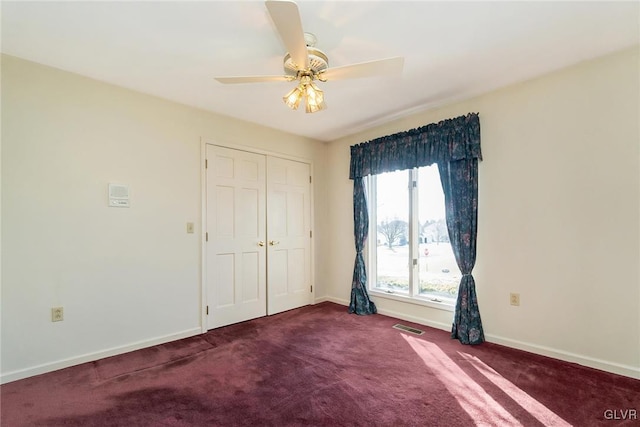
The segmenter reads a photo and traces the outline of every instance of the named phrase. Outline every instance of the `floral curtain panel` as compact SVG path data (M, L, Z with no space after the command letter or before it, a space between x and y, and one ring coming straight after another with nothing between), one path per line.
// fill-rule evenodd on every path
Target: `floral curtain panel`
M471 158L439 163L438 166L445 199L446 215L446 221L451 244L457 263L462 275L459 287L452 330L452 338L457 338L464 344L478 344L484 342L484 335L478 306L474 279L471 273L475 264L476 254L478 174L478 158Z
M369 224L367 207L366 192L364 184L364 178L354 179L354 193L353 197L354 213L354 231L356 254L352 283L351 298L349 308L349 313L354 313L362 315L369 314L375 314L377 311L375 304L370 300L367 289L367 278L365 264L363 254L364 247L368 233L368 228Z
M480 144L480 124L478 113L469 114L351 146L350 179L354 180L354 232L356 243L356 254L349 311L361 314L371 314L376 312L375 306L369 298L366 288L366 272L362 252L368 231L368 216L363 177L399 170L410 169L437 163L440 171L445 197L447 224L456 260L463 274L460 285L451 336L466 344L478 344L484 341L484 337L475 290L475 283L471 272L475 263L477 224L477 161L482 159Z

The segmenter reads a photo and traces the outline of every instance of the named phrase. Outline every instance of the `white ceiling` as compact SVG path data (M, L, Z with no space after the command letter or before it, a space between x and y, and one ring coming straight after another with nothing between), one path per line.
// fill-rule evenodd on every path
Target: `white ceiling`
M304 30L318 36L317 46L329 56L331 67L395 56L405 57L404 71L400 77L379 77L321 83L329 109L313 114L289 110L281 98L295 83L261 83L241 85L221 85L213 76L262 75L281 75L285 51L262 1L26 2L2 2L2 52L192 106L320 140L329 141L414 112L486 92L588 59L640 43L640 2L570 2L348 1L298 1Z

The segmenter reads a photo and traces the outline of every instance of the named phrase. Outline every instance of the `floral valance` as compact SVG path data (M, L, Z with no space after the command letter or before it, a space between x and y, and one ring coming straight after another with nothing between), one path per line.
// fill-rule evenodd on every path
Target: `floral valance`
M430 165L434 163L473 158L482 159L480 145L480 125L478 113L470 113L466 115L445 120L410 130L379 138L363 143L351 146L350 179L360 178L369 175L373 175L396 170L401 170Z

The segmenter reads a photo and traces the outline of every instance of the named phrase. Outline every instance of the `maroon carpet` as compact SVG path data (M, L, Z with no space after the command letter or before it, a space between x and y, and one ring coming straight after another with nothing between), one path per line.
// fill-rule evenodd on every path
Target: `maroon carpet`
M341 426L438 426L509 425L542 426L640 425L632 415L640 410L640 381L603 372L487 343L480 346L462 346L447 333L380 315L360 316L347 314L346 308L329 302L211 331L206 334L6 384L1 387L1 426L289 426L294 425ZM396 322L426 330L424 335L417 336L391 328Z

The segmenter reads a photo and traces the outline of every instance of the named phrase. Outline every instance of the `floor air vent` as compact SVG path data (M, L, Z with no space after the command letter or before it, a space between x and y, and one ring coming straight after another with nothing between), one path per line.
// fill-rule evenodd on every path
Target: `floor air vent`
M424 334L424 331L414 328L400 324L397 324L393 326L393 328L405 331L413 334L420 335Z

